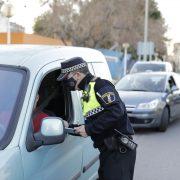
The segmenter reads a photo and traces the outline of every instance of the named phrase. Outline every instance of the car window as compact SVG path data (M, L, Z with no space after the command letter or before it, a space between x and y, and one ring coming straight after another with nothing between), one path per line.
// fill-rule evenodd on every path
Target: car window
M143 74L139 73L141 74L128 75L121 79L116 85L117 90L130 91L142 91L159 92L163 92L165 88L166 76L164 75L155 75Z
M130 72L131 73L143 72L148 71L165 71L165 65L163 64L135 64L132 68Z
M20 97L22 93L24 75L24 71L13 68L5 68L0 67L0 85L1 83L0 90L0 142L4 137L4 139L11 134L12 132L13 127L16 122L17 116L15 119L16 113L20 104ZM8 133L8 130L11 129L11 132ZM3 143L0 143L0 145L3 145Z
M66 121L70 123L72 123L73 118L72 111L73 111L72 106L71 93L65 89L63 87L61 83L61 82L56 81L57 78L60 73L60 69L55 71L51 72L44 77L40 85L37 95L39 98L36 97L34 104L34 110L32 114L33 125L35 133L36 132L40 130L40 128L41 122L44 117L52 116L59 117Z

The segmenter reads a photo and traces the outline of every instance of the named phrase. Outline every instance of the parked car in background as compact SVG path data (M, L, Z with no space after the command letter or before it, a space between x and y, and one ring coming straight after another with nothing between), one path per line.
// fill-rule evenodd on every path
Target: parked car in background
M157 61L145 61L147 62L141 61L137 61L139 62L136 62L133 66L130 71L130 74L135 73L142 72L144 72L149 71L147 72L153 71L157 71L155 72L159 71L172 72L173 70L171 63L167 62Z
M116 85L118 91L121 98L125 104L129 118L134 127L157 128L161 131L165 131L170 121L175 119L180 118L180 75L171 72L153 72L149 73L142 73L130 74L121 79Z
M5 46L1 45L0 50L0 140L0 180L48 180L93 179L97 179L98 173L97 174L99 163L98 159L99 151L93 148L92 140L88 137L87 139L77 136L73 136L67 133L62 122L66 121L70 124L84 124L84 120L82 112L80 93L75 91L70 92L63 88L62 84L56 81L61 71L60 63L72 57L81 57L87 62L92 74L112 81L106 60L102 53L96 50L87 48L70 47L23 45L15 45ZM33 127L34 108L37 101L37 94L39 94L39 99L38 104L39 110L51 112L48 117L42 119L41 127L39 132L35 133Z

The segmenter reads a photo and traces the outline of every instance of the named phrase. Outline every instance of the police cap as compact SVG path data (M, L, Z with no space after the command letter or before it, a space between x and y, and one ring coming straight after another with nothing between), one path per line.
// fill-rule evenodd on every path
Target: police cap
M75 57L73 58L72 58L61 63L61 73L57 79L57 81L61 81L65 78L68 73L75 71L82 68L87 67L87 64L85 60L82 59L84 58L79 57Z

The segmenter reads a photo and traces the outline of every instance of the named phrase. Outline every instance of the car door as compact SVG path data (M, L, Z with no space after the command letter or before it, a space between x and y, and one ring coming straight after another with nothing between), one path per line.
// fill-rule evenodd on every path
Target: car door
M22 162L24 170L24 178L27 180L64 180L77 179L81 176L82 166L82 159L83 153L82 138L75 136L67 135L65 140L62 144L50 145L42 146L30 152L28 151L27 146L28 128L30 123L32 111L32 107L33 107L38 88L42 79L47 72L51 71L59 66L60 62L59 61L49 64L41 69L37 75L33 85L29 102L27 109L25 121L19 145L20 151L21 149ZM77 112L76 103L72 102L73 114L70 115L75 119L78 119ZM71 97L71 101L75 101L73 97Z
M82 138L83 142L83 157L82 170L82 174L80 178L80 179L84 180L89 179L96 179L98 176L99 158L99 151L93 147L93 143L90 137L86 137L88 138ZM82 93L80 92L76 92L77 94L78 100L77 98L76 102L80 103L75 106L78 107L79 107L79 122L80 124L84 124L85 122L82 112L81 99Z

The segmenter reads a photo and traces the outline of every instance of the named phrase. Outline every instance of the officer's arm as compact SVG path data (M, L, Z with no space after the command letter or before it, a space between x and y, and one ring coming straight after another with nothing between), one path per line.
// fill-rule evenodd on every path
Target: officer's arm
M97 99L100 104L104 109L95 119L95 120L90 123L85 125L86 133L89 135L96 134L100 134L109 129L111 129L117 127L119 121L123 120L124 115L125 111L125 107L123 103L120 99L118 94L113 85L107 85L109 86L104 86L98 90L96 91Z

